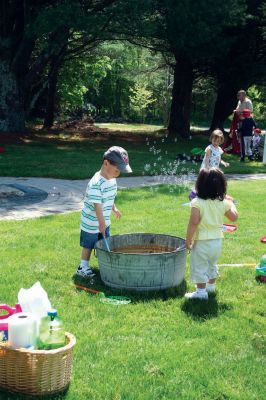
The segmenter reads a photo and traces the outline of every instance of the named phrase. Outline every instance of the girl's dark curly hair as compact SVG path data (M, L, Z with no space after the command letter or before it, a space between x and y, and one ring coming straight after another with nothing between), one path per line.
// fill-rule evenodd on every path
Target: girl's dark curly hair
M198 197L205 200L208 199L214 200L217 199L221 201L225 198L227 187L227 182L225 177L222 171L217 168L211 168L209 169L202 169L199 174L197 179L195 189L196 187L197 195Z

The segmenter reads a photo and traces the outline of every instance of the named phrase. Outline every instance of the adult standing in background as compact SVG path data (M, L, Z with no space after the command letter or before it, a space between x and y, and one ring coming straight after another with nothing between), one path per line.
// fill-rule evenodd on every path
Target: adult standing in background
M243 119L243 110L250 110L252 115L253 109L253 105L251 100L247 96L245 90L239 90L237 94L238 101L236 109L233 112L233 119L230 128L229 137L222 147L223 151L229 153L236 154L240 154L240 146L239 139L237 135L237 131L240 127L241 123ZM244 147L244 143L241 143L243 149Z
M237 107L234 113L236 126L236 130L234 131L234 135L232 135L232 139L237 137L237 131L241 131L242 122L244 121L245 117L245 112L251 111L249 117L251 117L253 112L253 105L251 100L247 97L246 92L245 90L239 90L237 94L238 101L237 106ZM239 139L241 152L241 161L244 161L245 157L245 149L244 136L240 135Z
M242 113L244 109L249 109L252 114L253 110L253 106L252 102L247 96L245 90L239 90L237 94L238 101L237 106L235 111L241 119L241 113Z

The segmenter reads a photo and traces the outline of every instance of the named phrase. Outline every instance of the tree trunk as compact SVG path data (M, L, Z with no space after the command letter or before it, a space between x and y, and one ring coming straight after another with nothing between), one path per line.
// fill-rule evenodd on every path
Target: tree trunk
M56 96L56 92L58 79L58 75L59 69L61 64L59 63L55 60L55 61L51 63L51 67L50 70L51 72L48 79L48 85L47 98L45 114L44 122L43 127L46 128L50 128L53 126L54 122L55 112Z
M188 138L190 135L190 119L191 107L192 87L194 78L193 75L193 68L191 63L188 59L180 57L178 58L175 66L174 75L174 80L172 94L172 100L168 128L170 137L175 137L179 135L184 138Z
M25 130L25 116L23 100L22 94L22 90L20 86L19 81L14 73L10 69L8 61L0 61L0 74L1 78L0 87L0 132L20 133Z
M222 130L224 129L224 123L226 119L233 111L236 107L237 103L237 99L236 96L238 88L234 87L230 81L227 86L225 81L223 84L219 86L217 93L217 98L215 104L212 121L211 123L210 130L214 130L214 129L218 128Z

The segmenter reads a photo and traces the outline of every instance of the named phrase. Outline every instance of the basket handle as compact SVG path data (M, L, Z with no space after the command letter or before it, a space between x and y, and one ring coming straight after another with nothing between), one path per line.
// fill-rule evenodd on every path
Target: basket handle
M0 316L0 319L5 319L12 315L14 313L14 309L11 307L5 304L0 304L0 310L3 310L7 312L7 314L3 315Z
M0 320L5 319L9 317L15 313L20 312L22 311L21 306L18 304L17 303L15 307L8 306L7 304L0 304L0 310L8 311L6 312L8 313L4 315L0 315Z

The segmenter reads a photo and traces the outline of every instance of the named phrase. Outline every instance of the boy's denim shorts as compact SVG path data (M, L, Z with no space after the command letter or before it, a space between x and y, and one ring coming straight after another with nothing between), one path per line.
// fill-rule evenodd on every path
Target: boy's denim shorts
M84 248L91 249L93 249L97 241L103 239L103 235L100 232L95 234L86 232L82 230L81 229L80 236L80 246ZM106 229L105 233L105 237L109 237L110 235L110 227L109 225Z

